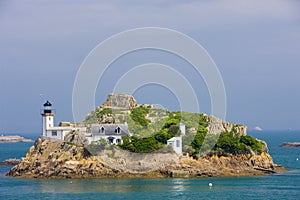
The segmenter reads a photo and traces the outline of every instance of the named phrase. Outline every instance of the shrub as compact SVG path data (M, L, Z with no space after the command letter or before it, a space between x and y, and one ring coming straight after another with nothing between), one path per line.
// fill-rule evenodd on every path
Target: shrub
M138 125L143 126L148 126L148 125L150 122L150 120L146 119L145 116L149 113L149 109L141 106L140 107L132 109L130 115L130 116L134 122Z
M100 111L96 111L96 116L97 118L101 118L103 116L108 114L112 114L112 109L110 108L105 108Z
M245 135L247 136L241 136L240 138L240 142L248 146L254 151L260 154L262 153L263 147L263 143L249 135Z
M179 126L177 125L171 125L168 130L168 132L171 136L172 134L172 137L176 136L179 132Z
M170 126L179 124L181 120L182 115L181 112L173 112L169 113L169 116L165 123L165 124L163 128L170 128Z
M133 152L142 153L146 153L155 151L159 149L159 142L153 137L144 138L140 138L134 137L134 136L129 139L130 138L125 138L128 136L124 137L123 138L123 144L120 144L120 148L121 146L122 148Z
M207 129L205 128L199 127L196 135L193 140L191 144L192 148L195 150L193 154L194 155L198 155L200 151L200 149L204 140L206 135L207 135Z
M170 118L168 118L165 123L164 128L169 128L174 125L176 125L180 123L180 119Z
M205 128L208 127L208 120L206 116L202 114L200 114L199 122L199 126L201 126Z
M172 138L172 136L170 136L170 134L166 131L168 130L163 129L165 130L162 130L156 134L154 136L155 139L159 142L163 144L166 144L168 139Z
M232 133L226 132L222 132L220 135L214 148L214 150L216 150L220 152L236 155L239 154L249 153L249 149L245 143L240 142L240 138ZM223 151L220 151L221 150Z

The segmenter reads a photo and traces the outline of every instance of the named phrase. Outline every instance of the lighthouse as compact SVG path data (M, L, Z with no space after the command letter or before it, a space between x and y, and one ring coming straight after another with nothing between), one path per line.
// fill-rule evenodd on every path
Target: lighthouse
M48 130L52 127L53 129L54 125L54 114L52 109L52 105L49 101L45 101L47 102L43 104L44 107L42 113L41 112L42 118L42 135L46 137L47 137L47 130Z

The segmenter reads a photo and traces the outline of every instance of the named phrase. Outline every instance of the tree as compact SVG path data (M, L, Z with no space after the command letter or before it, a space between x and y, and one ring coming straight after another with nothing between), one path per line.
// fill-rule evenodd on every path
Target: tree
M170 128L170 126L179 124L180 123L180 119L170 118L168 118L165 123L164 128Z
M240 140L239 136L235 136L234 133L226 132L222 132L219 137L214 149L220 152L225 153L236 155L239 154L247 153L249 152L249 148L245 144L240 142Z
M246 136L241 136L240 141L242 143L250 147L251 147L252 150L260 154L261 154L263 149L263 145L262 142L261 142L257 140L251 136L249 135L244 135Z
M149 113L149 109L141 106L140 107L132 109L130 115L130 116L134 121L137 125L144 126L148 126L148 125L150 122L150 120L146 119L145 116Z
M163 144L166 144L168 139L172 138L171 137L169 133L168 133L166 129L164 129L162 130L156 134L154 136L155 139L159 142Z
M131 152L144 153L152 152L159 149L159 142L153 137L144 138L140 138L133 136L130 139L128 136L124 136L122 137L123 141L123 144L120 144L119 146L124 149L131 151Z
M191 144L192 148L195 150L194 155L198 155L200 151L200 149L202 145L204 140L207 133L207 129L200 126L199 125L197 133L194 139Z
M179 132L179 126L177 125L171 125L168 130L168 132L171 136L172 134L172 137L176 136Z

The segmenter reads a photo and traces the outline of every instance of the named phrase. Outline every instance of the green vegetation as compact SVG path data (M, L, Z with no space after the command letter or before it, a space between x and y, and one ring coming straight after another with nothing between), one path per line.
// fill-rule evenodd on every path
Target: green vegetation
M194 150L194 155L198 155L201 147L205 138L207 134L207 129L202 127L199 125L196 136L195 135L193 142L192 140L191 146Z
M90 113L92 114L87 115L84 121L86 123L97 123L97 119L101 118L105 115L112 114L113 112L114 111L110 108L106 108L102 109L97 109L94 111Z
M119 146L124 149L128 150L132 152L145 153L152 152L159 149L159 143L154 137L144 138L139 138L134 136L132 137L124 136L122 137L123 141L123 144L120 144Z
M234 133L224 132L222 133L221 133L214 148L214 149L217 153L222 155L231 154L235 155L240 154L249 153L250 151L249 147L243 143L240 142L240 137L234 135Z
M241 136L240 141L242 143L248 146L250 146L252 150L260 154L262 153L264 145L263 142L256 139L248 135L244 136Z
M112 109L110 108L105 108L100 111L101 112L96 112L96 117L99 118L103 117L105 115L112 114Z
M149 112L149 108L147 108L140 106L140 107L132 109L130 115L131 119L138 125L143 126L148 126L148 125L150 122L151 121L145 118L145 117Z
M142 107L138 107L131 111L131 119L128 120L130 131L135 136L131 137L127 136L123 138L123 144L119 146L124 149L134 152L144 153L149 152L155 151L165 146L166 146L167 140L175 136L180 135L180 132L178 124L183 123L185 124L187 130L193 127L198 127L197 134L193 133L186 132L186 134L183 138L183 143L185 144L186 148L194 152L199 153L199 148L203 142L204 138L207 133L207 129L206 128L208 125L207 117L204 115L196 113L182 112L168 112L167 114L168 118L164 120L159 120L155 123L151 123L147 122L147 128L140 125L144 123L145 117L148 113L151 117L155 117L154 112L150 109ZM195 148L190 147L192 141L196 134L196 139L193 144ZM155 113L158 113L157 108ZM152 147L147 146L152 144ZM158 126L161 129L157 129Z
M100 151L105 150L109 150L113 149L113 146L107 143L105 139L100 139L100 140L96 142L92 142L94 143L88 145L85 147L88 151L90 153L93 155L97 155Z
M165 126L163 127L168 129L170 126L179 124L181 121L181 116L182 118L181 112L171 112L170 114L169 112L169 117L166 121L164 125Z
M200 148L202 153L206 153L210 152L217 155L234 155L248 153L252 151L256 153L262 153L264 147L264 143L248 135L244 136L240 136L237 132L239 125L234 125L231 132L225 132L218 134L208 134L208 129L209 119L207 115L197 113L183 112L170 112L166 110L143 106L139 106L130 110L130 115L126 117L127 110L120 109L115 111L110 108L98 109L93 112L87 117L85 121L97 123L97 119L101 118L106 115L112 115L113 118L121 122L126 118L132 137L126 136L123 139L123 144L118 144L122 148L134 152L144 153L156 151L166 147L167 140L175 136L180 135L179 123L185 124L186 128L186 133L183 137L183 151L195 156L200 156ZM103 149L106 144L98 144L94 146L90 146L91 149Z
M211 153L216 154L220 156L225 156L230 154L233 155L244 154L249 153L252 151L251 150L258 154L262 153L264 144L260 141L248 135L244 136L239 136L237 135L233 132L222 132L219 136L216 143L213 148ZM198 130L198 131L191 145L193 149L194 150L192 155L197 156L199 155L199 152L200 148L204 149L209 146L212 145L218 135L207 134L204 130ZM206 141L205 145L203 143L205 136L207 136Z
M65 143L71 146L78 146L72 142L67 142Z

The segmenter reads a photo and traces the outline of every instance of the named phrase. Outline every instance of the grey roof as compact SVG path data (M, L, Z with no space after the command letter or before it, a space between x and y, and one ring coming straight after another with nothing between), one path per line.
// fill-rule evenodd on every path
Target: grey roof
M91 128L92 135L120 135L129 134L128 125L126 124L93 124L92 123ZM120 133L118 133L117 134L116 129L120 128ZM104 128L104 132L102 133L100 129L102 129L102 127Z

